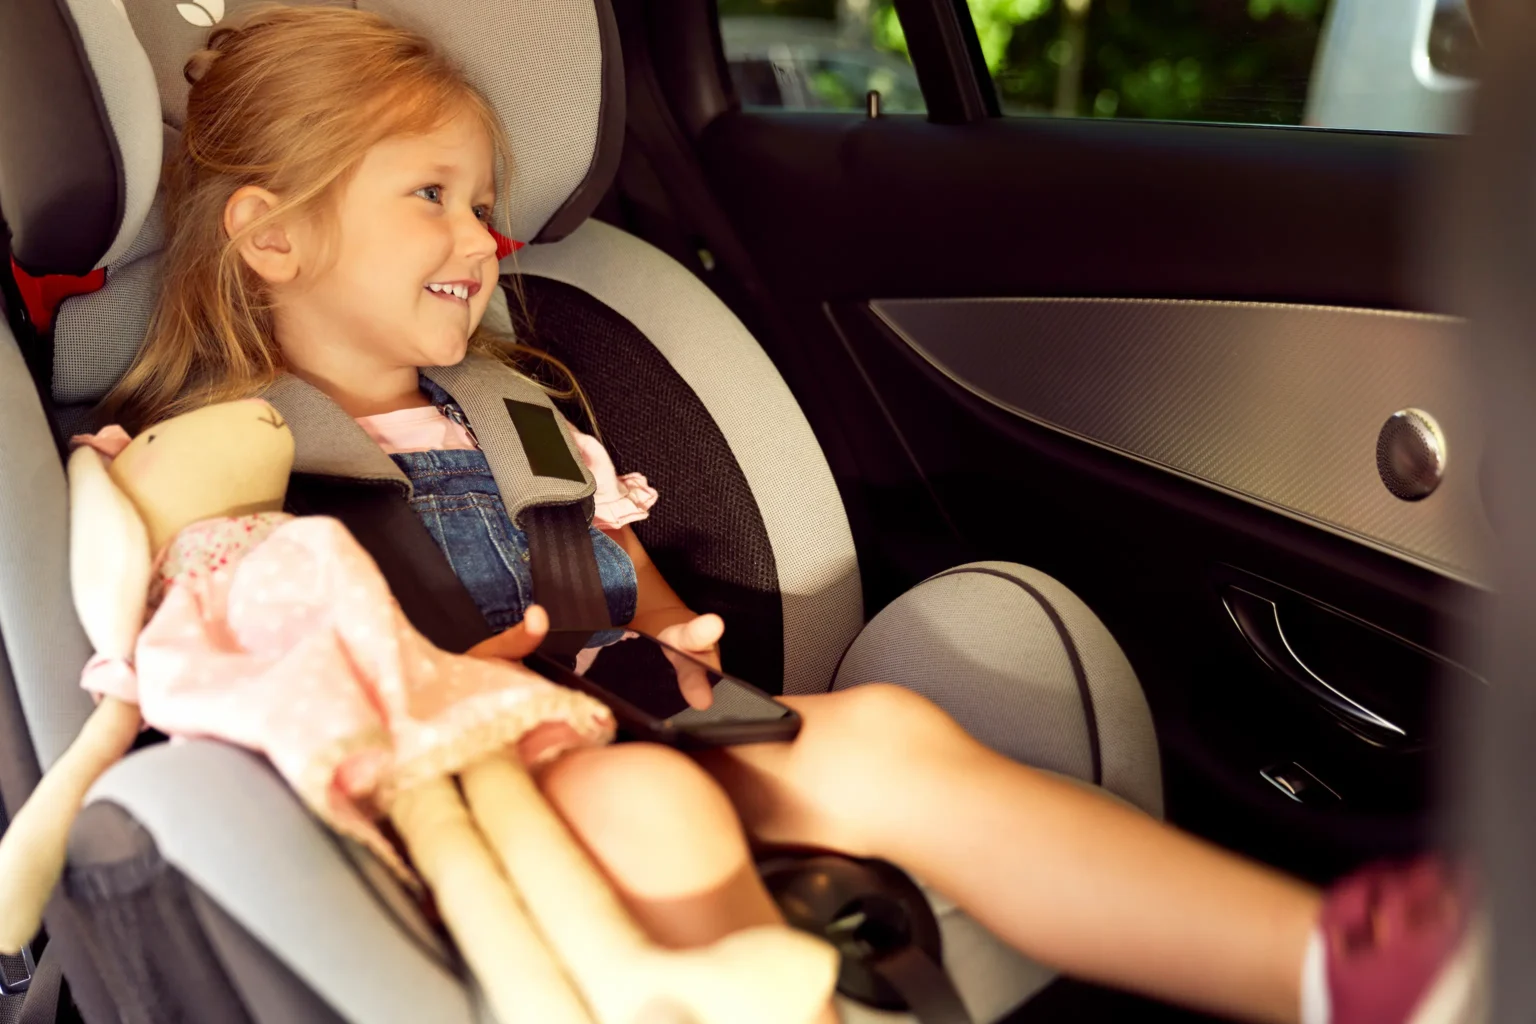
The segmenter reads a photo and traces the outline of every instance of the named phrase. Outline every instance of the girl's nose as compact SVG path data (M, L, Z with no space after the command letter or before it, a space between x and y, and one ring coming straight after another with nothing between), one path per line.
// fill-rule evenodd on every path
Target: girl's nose
M462 231L461 250L466 257L477 260L496 258L497 242L490 232L486 223L470 213Z

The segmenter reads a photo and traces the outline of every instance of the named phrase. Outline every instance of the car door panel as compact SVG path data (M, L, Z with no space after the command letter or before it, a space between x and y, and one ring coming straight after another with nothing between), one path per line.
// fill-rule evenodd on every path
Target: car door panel
M1187 300L1017 299L876 300L871 308L896 336L944 374L981 399L1019 416L1354 538L1456 579L1485 584L1489 576L1487 536L1475 468L1481 464L1482 440L1468 379L1468 349L1461 323L1450 318L1391 312L1274 304L1213 303ZM1456 448L1457 468L1427 499L1407 502L1388 491L1377 470L1378 439L1386 417L1406 407L1429 410Z
M982 400L898 341L866 304L847 303L830 310L956 527L984 557L1013 559L1042 568L1072 586L1102 617L1135 666L1152 702L1169 778L1170 814L1184 825L1302 873L1323 877L1368 856L1405 851L1428 840L1436 754L1451 740L1452 722L1439 712L1452 695L1464 706L1482 684L1476 675L1455 665L1461 687L1450 694L1421 667L1410 680L1377 663L1376 639L1407 643L1423 660L1456 662L1474 591L1454 579L1287 515L1021 417ZM1342 688L1369 706L1376 694L1359 683L1398 691L1429 729L1418 745L1385 746L1354 733L1313 694L1264 663L1226 605L1233 584L1275 600L1292 627L1290 641ZM1297 806L1260 774L1279 762L1298 762L1343 798L1337 806ZM1340 639L1313 628L1314 609L1342 617L1366 635Z

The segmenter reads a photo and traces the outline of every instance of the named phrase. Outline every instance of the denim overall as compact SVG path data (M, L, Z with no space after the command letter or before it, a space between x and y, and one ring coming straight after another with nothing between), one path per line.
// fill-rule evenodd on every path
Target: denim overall
M414 491L411 504L492 629L499 632L519 622L533 598L527 536L510 519L483 451L475 450L440 450L391 454L391 458L410 479ZM633 564L621 547L597 528L589 528L611 623L627 624L635 614L638 584ZM446 392L423 376L421 390L449 416L468 427L462 412ZM612 630L595 634L586 646L599 646L616 641L622 631Z

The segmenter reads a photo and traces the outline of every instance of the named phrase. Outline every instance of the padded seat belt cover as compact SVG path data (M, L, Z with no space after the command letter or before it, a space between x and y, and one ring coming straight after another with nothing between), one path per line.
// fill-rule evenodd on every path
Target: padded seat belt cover
M457 366L425 369L422 374L453 397L467 415L510 515L528 535L534 598L546 607L555 629L596 630L612 626L589 532L595 484L552 401L538 385L497 360L472 354ZM434 645L460 653L489 635L482 615L408 502L412 487L402 471L332 399L296 377L284 376L263 395L289 423L296 439L295 464L287 505L295 514L325 514L340 519L375 559L407 617Z

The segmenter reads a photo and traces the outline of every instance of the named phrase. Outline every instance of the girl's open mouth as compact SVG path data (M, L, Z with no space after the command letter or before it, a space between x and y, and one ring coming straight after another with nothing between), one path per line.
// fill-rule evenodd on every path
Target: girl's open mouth
M425 289L434 294L453 302L467 304L468 300L477 293L480 287L479 282L471 281L455 281L428 284Z

